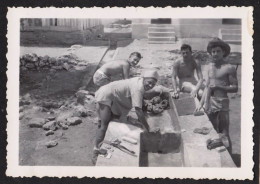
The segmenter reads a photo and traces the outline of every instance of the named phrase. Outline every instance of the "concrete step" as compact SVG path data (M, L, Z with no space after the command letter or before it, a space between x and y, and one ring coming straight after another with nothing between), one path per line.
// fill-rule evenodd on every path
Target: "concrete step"
M174 28L174 25L170 24L152 24L148 26L151 27L160 27L161 28L166 27L170 27Z
M155 42L159 41L163 41L170 42L168 41L175 42L175 37L148 37L148 42L152 42L156 41Z
M148 32L148 37L175 37L175 32Z
M222 35L222 40L239 40L237 41L241 40L241 35L237 35L225 34L226 35Z
M222 29L219 31L223 34L241 34L241 29Z
M176 42L174 41L148 41L149 44L176 44Z
M174 32L174 28L170 27L164 27L166 28L157 27L159 28L155 27L149 27L148 30L148 32Z

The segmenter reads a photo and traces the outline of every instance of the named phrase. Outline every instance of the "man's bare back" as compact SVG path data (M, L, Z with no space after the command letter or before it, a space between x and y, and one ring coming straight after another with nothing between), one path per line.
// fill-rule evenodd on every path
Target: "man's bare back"
M130 63L126 60L115 60L110 62L109 62L103 65L99 70L101 71L109 77L113 76L111 75L119 74L117 73L123 74L124 79L128 78L129 74L130 73L126 71L129 71L130 67Z

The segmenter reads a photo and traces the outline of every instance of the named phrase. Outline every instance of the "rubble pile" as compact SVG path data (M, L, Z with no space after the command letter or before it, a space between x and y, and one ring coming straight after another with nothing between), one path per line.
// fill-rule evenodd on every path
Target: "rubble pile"
M44 135L48 137L47 142L43 144L48 148L52 148L58 145L57 139L53 140L57 134L61 133L65 130L69 129L70 126L75 126L79 125L84 122L83 118L87 117L91 117L95 116L95 112L93 109L95 106L95 102L93 94L87 91L83 90L79 90L75 95L77 97L63 102L53 100L36 101L31 98L30 93L20 97L20 109L19 107L20 118L19 119L26 123L27 128L36 128L44 130ZM35 117L31 118L30 114L43 114L44 113L46 118L39 117ZM25 116L27 113L29 116Z
M75 54L71 53L67 53L61 56L57 57L50 57L47 55L43 56L38 56L34 53L28 53L30 54L26 54L20 57L20 68L22 71L31 70L35 71L46 70L65 70L70 71L80 66L87 66L88 64L89 63L85 61L78 58Z

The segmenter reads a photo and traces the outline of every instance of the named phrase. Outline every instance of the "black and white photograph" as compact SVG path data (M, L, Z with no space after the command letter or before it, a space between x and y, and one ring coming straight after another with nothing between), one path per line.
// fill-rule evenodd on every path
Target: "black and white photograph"
M8 137L7 174L14 176L61 176L128 177L213 178L238 179L253 178L252 169L253 165L252 154L253 145L252 136L252 100L253 96L252 75L252 36L250 8L209 8L175 8L175 13L173 8L128 8L88 9L89 15L82 9L63 9L49 8L42 9L10 8L8 19L8 89L7 93L8 105ZM196 12L202 13L196 16Z

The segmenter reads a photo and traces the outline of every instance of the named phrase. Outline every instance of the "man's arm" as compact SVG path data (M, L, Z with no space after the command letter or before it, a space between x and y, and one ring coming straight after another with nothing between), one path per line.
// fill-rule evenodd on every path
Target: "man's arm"
M197 60L195 60L196 68L195 67L198 79L198 82L196 86L194 91L195 95L196 95L201 87L201 86L203 82L203 78L200 62Z
M129 73L130 67L128 63L127 65L123 65L123 77L124 79L128 79L129 77Z
M232 66L231 65L228 69L229 74L228 75L229 82L229 86L219 85L211 85L210 88L214 90L215 89L219 89L224 91L228 93L236 93L238 90L238 83L236 69Z
M172 80L173 90L176 91L177 91L177 87L178 89L177 85L176 76L177 78L178 65L178 61L174 61L172 69Z
M149 126L146 120L142 109L138 107L135 107L135 109L137 116L139 120L143 125L145 129L145 130L149 132Z

